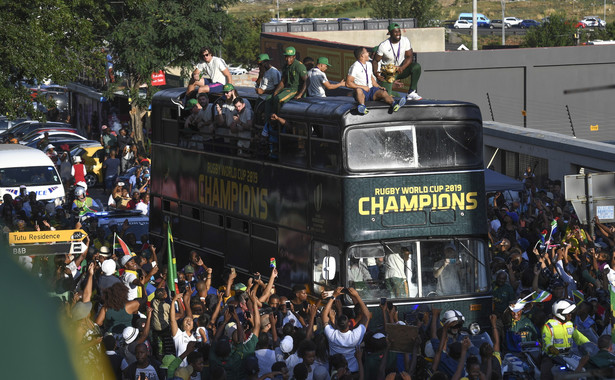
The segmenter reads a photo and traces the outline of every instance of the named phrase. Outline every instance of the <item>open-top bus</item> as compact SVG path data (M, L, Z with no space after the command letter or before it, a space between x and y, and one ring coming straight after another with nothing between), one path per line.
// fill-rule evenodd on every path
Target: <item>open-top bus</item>
M150 230L152 235L165 239L164 219L171 219L178 262L186 262L189 250L197 250L214 268L233 267L241 274L269 273L270 257L277 260L280 288L303 284L313 294L340 286L354 286L369 306L377 306L383 297L393 301L402 312L419 303L429 303L445 310L451 308L461 311L468 320L487 320L491 307L482 149L482 121L479 108L475 104L453 101L423 101L411 103L394 113L383 103L368 103L369 115L359 115L351 97L307 98L286 103L279 114L287 121L270 148L275 155L258 156L256 148L240 157L234 149L221 150L207 144L217 140L198 138L199 144L191 144L198 132L184 128L185 114L171 100L183 95L184 89L169 89L156 93L152 105L152 170ZM256 99L253 89L239 88L239 95L251 101ZM252 148L256 146L262 126L256 126L253 132Z

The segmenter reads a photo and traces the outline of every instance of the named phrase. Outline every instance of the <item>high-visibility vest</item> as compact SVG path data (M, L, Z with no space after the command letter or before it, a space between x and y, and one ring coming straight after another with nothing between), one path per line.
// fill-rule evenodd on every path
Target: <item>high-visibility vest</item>
M581 345L590 341L586 337L575 329L574 324L570 321L563 323L556 319L549 319L542 328L543 346L543 352L547 353L548 346L553 346L560 351L564 351L574 345L574 343Z

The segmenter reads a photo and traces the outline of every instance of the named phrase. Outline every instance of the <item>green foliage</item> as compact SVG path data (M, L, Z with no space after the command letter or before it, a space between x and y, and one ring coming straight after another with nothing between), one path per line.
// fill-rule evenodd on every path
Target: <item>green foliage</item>
M440 18L441 10L441 6L437 0L400 0L395 2L391 1L371 0L366 0L367 5L373 9L371 16L375 18L417 18L417 27L425 27L430 25L430 21L436 19Z
M227 63L241 64L245 67L250 68L256 66L256 59L259 53L261 24L269 21L269 16L263 15L259 17L232 19L230 28L224 40L223 47L223 56Z
M587 40L615 40L615 23L608 23L605 28L593 28L593 30L589 32L587 36Z
M0 76L3 80L0 84L0 113L11 118L22 117L28 114L39 118L43 116L35 112L26 83L33 85L48 79L56 83L63 84L77 77L80 73L97 74L101 75L104 68L103 54L95 47L100 46L99 37L94 33L104 26L102 12L106 6L92 0L34 0L29 2L11 1L3 1L0 6L2 17L0 28Z
M570 19L566 19L563 14L554 14L549 17L549 21L543 22L541 26L528 29L522 44L523 47L543 47L566 46L574 46L576 43L575 38L577 21Z

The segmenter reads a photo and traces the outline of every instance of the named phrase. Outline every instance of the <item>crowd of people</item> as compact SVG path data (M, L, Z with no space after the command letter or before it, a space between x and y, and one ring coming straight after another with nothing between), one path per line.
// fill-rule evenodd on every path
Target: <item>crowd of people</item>
M541 348L540 360L535 363L541 378L549 379L568 362L563 359L575 353L578 359L569 371L594 371L615 366L611 337L612 315L608 288L614 276L612 272L615 229L595 218L593 235L581 226L571 206L565 202L558 180L540 189L531 173L524 178L525 190L511 197L512 192L489 194L488 219L492 251L493 299L489 328L490 338L477 343L467 331L467 324L462 312L422 304L405 313L397 310L395 302L383 302L377 310L368 309L358 291L351 287L328 290L319 295L310 294L311 287L297 284L289 294L276 291L277 268L273 267L266 280L259 272L240 283L235 269L213 270L199 253L191 251L188 264L177 270L177 283L170 282L168 261L144 235L139 245L126 231L128 225L116 226L111 235L94 228L86 239L89 248L80 255L60 255L49 261L43 256L23 262L29 269L46 281L66 312L66 319L72 327L81 361L91 370L121 379L185 379L430 379L497 379L510 372L528 343ZM387 335L386 324L415 325L416 334L407 353L389 351L397 337ZM36 228L26 223L5 224L5 231L26 231ZM42 224L38 229L61 227L55 219ZM120 237L127 249L115 249L113 242ZM515 370L531 373L523 365ZM64 229L84 226L64 224Z

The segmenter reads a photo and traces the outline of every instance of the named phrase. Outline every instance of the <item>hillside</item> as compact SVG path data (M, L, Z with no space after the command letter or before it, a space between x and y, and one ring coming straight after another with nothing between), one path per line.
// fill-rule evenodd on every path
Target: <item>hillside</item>
M564 13L570 18L579 20L585 16L594 15L605 19L608 23L615 21L614 6L612 2L606 2L606 18L602 16L605 14L604 3L591 0L574 0L570 1L545 0L541 1L513 1L504 3L506 16L514 16L524 19L535 19L539 20L549 15L557 12ZM292 1L279 1L279 12L281 17L370 17L370 9L364 0L328 0L306 1L302 0ZM250 2L242 2L230 8L229 13L242 17L264 15L269 15L274 19L276 14L276 0L267 0L261 1L257 0ZM467 0L439 0L442 6L441 21L457 19L459 12L472 12L472 2ZM478 1L478 12L484 14L491 19L502 19L502 9L500 1Z

